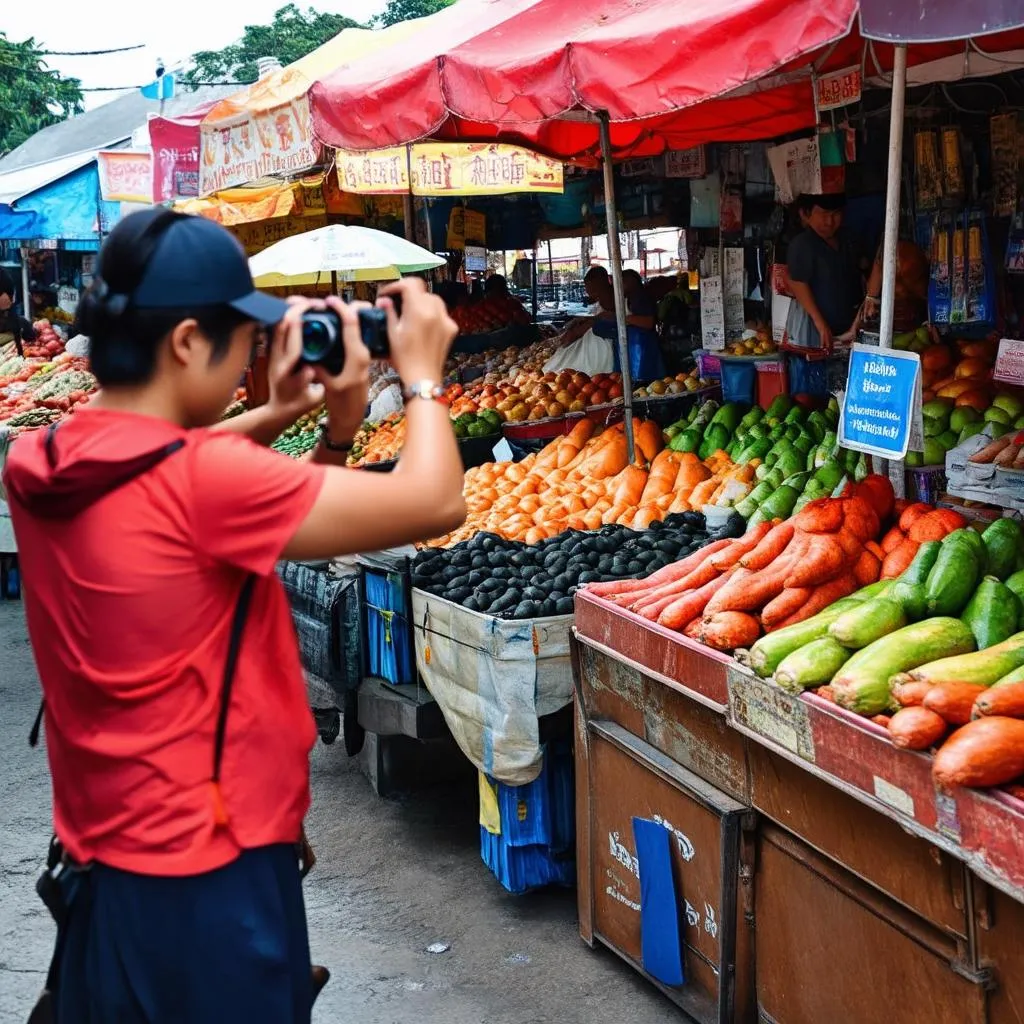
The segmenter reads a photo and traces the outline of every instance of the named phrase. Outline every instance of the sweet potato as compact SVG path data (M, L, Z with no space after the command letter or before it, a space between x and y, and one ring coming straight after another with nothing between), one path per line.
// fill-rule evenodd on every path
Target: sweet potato
M827 534L815 534L811 539L806 553L792 569L785 579L785 586L790 587L816 586L829 581L841 573L848 560L842 546L835 537Z
M701 616L709 602L715 595L729 581L729 574L722 574L704 585L672 603L662 611L657 620L658 624L671 629L681 629L695 617Z
M946 721L937 713L920 706L903 707L893 715L888 725L891 740L896 747L914 750L924 750L933 746L946 734L948 727Z
M999 786L1013 781L1024 773L1024 720L1005 717L987 716L970 722L952 734L936 755L933 767L933 778L937 784L946 787L962 786L977 787Z
M1024 680L1002 684L997 684L990 688L982 688L982 692L976 697L972 717L1000 716L1012 718L1024 718Z
M933 510L933 506L925 503L918 502L907 506L901 513L898 525L903 532L907 533L916 521L922 516Z
M985 464L992 463L1000 453L1012 443L1013 438L1013 434L1007 434L990 442L990 443L969 457L969 461L978 464Z
M894 579L900 576L910 565L918 551L920 544L908 537L897 547L888 553L881 567L881 579Z
M858 587L851 574L845 573L836 578L813 589L809 598L801 607L785 619L777 622L771 627L764 625L767 632L797 624L819 613L837 601L852 594Z
M814 593L814 588L806 587L799 588L786 588L776 597L764 606L762 613L762 622L766 631L770 630L775 626L795 614L804 606Z
M794 528L792 522L786 521L773 526L752 550L743 554L740 559L740 565L755 571L765 568L781 555L794 536Z
M728 575L729 571L723 574L710 565L710 561L705 561L680 581L668 584L644 595L628 606L639 613L647 605L656 602L673 593L680 595L685 591L697 590L712 582L722 575Z
M752 528L743 536L734 540L730 546L715 554L710 563L720 570L724 570L731 567L741 560L743 556L751 552L758 546L760 542L773 528L773 522L764 522Z
M963 725L970 721L972 712L976 699L986 692L987 688L978 684L964 683L951 683L943 685L931 687L925 695L921 705L938 714L949 724L955 726Z
M631 609L636 614L645 619L656 622L663 611L675 602L692 593L692 590L677 591L666 595L656 600L643 604Z
M885 714L880 714L871 717L870 721L884 728L888 728L892 718L892 716Z
M700 639L702 643L717 650L730 651L740 647L749 647L759 638L761 630L757 618L742 612L728 611L719 613L703 620L700 632Z
M887 555L902 543L906 539L906 535L898 526L894 526L886 533L881 542L881 547L885 555Z
M721 611L752 611L760 609L781 593L785 586L785 579L793 564L788 558L783 557L780 564L774 563L766 569L754 573L744 569L736 569L729 585L718 592L705 609L706 618Z
M879 535L881 524L878 514L869 501L862 497L857 496L843 500L842 505L843 524L842 528L855 534L863 544L874 540Z
M830 685L826 685L818 688L815 692L815 695L830 703L835 703L834 693Z
M932 540L941 540L951 532L966 525L966 520L953 510L943 509L936 509L921 517L915 522L908 533L909 538L919 543Z
M844 524L844 503L830 498L822 498L810 502L791 521L796 530L814 534L827 534L835 532Z
M853 574L858 586L866 586L877 581L880 576L882 563L876 554L865 547L853 567Z
M890 683L890 691L894 700L902 707L921 706L926 695L934 688L930 683L912 680L898 680Z
M698 615L686 625L682 631L684 636L690 639L699 641L700 637L700 633L703 622L702 618Z

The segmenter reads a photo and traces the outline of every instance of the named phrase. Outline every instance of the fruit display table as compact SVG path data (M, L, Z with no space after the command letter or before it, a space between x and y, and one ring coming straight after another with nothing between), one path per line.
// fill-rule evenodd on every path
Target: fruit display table
M936 791L926 756L894 748L881 728L812 694L795 697L758 679L731 660L680 635L657 628L584 591L576 597L573 662L576 691L577 816L580 932L585 941L609 946L653 980L694 1020L810 1024L827 1020L1019 1023L1024 1002L1024 948L1019 939L1024 909L1024 803L1001 791ZM669 835L685 984L658 982L659 967L645 954L646 906L640 879L650 870L634 840L635 818L660 823Z

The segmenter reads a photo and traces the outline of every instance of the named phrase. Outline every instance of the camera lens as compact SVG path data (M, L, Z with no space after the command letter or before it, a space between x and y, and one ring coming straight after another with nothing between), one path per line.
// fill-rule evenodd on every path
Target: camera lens
M302 330L302 349L303 359L307 362L314 363L321 362L328 354L334 346L336 339L335 333L330 322L320 317L309 316L303 319Z

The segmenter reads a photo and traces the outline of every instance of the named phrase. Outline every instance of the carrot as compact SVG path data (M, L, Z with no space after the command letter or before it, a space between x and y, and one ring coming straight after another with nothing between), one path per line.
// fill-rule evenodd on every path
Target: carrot
M617 581L588 585L588 592L598 596L621 595L654 589L663 584L684 578L711 555L732 543L732 539L721 539L702 548L683 559L666 566L644 579Z
M894 579L900 576L910 566L921 544L908 538L895 549L888 554L882 564L880 579Z
M671 629L681 629L694 618L700 616L710 601L729 579L729 574L723 574L691 593L675 601L663 610L657 620L658 624Z
M908 532L917 519L933 510L933 506L928 504L919 502L907 506L900 515L898 526L904 533Z
M771 627L771 631L787 627L802 622L828 607L836 601L848 596L857 589L857 584L852 575L847 573L840 576L835 579L815 588L811 596L799 610L787 618Z
M1012 443L1013 437L1012 433L991 441L987 446L970 456L969 461L973 463L992 463L998 454Z
M801 558L799 564L794 565L785 580L785 585L789 587L816 586L835 578L843 569L847 562L847 557L842 546L834 536L817 534L811 538L806 554Z
M765 606L762 612L762 621L766 631L771 629L777 624L798 612L814 593L813 588L807 587L787 588Z
M785 577L794 564L787 558L782 558L781 564L775 563L765 569L755 573L744 569L735 570L729 587L716 594L705 610L706 617L722 611L753 611L761 608L781 593L785 586Z
M715 580L721 573L711 565L709 560L702 563L688 575L678 582L668 584L646 595L646 597L630 606L633 610L639 612L644 605L660 599L670 593L681 593L686 590L696 590Z
M781 555L794 536L794 527L790 521L777 523L767 532L754 549L742 555L739 561L740 566L756 571L765 568Z
M881 546L883 553L887 555L906 539L906 534L897 526L893 526L882 539Z
M734 540L730 547L713 555L710 563L720 570L724 570L733 566L745 555L753 551L764 537L773 529L773 522L764 522L749 530L744 536Z
M709 619L704 618L700 633L700 641L706 645L718 650L730 651L740 647L749 647L758 639L761 633L760 626L756 618L743 612L728 611L716 614Z
M865 547L853 567L853 574L858 586L865 586L877 582L881 573L882 560L873 552Z
M828 498L812 500L807 506L791 520L795 530L808 533L823 534L830 534L840 529L844 521L844 502Z

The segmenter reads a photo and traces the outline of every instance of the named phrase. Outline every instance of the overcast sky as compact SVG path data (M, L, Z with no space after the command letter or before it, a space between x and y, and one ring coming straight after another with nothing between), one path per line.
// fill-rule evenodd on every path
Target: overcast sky
M47 50L93 50L143 44L145 49L119 54L88 57L48 57L49 64L63 74L80 78L84 87L123 86L137 87L153 80L157 60L161 58L169 69L199 49L218 49L241 37L245 24L266 24L288 0L248 0L243 4L226 3L145 5L133 0L52 0L42 5L11 0L1 0L3 8L0 28L13 43L31 36ZM384 8L384 0L300 0L298 7L341 13L362 23ZM85 93L87 109L107 101L117 94L108 92Z

